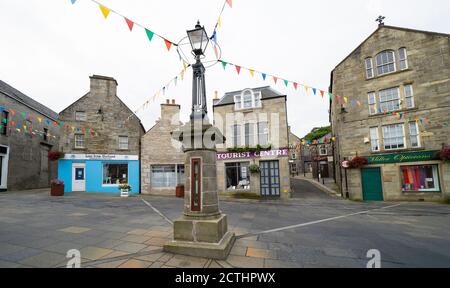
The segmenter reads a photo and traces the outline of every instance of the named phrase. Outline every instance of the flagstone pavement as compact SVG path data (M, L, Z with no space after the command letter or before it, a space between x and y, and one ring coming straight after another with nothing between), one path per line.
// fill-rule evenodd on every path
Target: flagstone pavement
M368 260L366 256L368 249L378 249L381 253L383 267L450 267L450 206L431 203L403 203L399 206L389 207L397 203L356 203L312 193L307 197L285 201L225 200L221 202L221 210L229 216L230 229L236 233L237 239L228 259L221 261L163 253L162 246L172 238L172 225L168 222L181 216L183 200L172 198L144 196L127 198L121 198L116 195L105 195L89 193L71 193L61 197L50 197L47 190L14 192L0 193L0 267L66 267L68 260L66 253L72 249L79 249L82 259L81 267L110 268L226 268L243 267L247 268L308 267L349 267L364 268ZM315 223L319 220L367 211L371 212ZM297 182L299 188L323 193L304 183ZM151 205L166 217L163 218L144 202ZM313 222L309 225L298 225Z

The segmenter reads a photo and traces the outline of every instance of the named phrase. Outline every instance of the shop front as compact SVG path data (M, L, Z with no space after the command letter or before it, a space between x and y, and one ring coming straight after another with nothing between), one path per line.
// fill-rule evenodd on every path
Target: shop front
M245 194L259 197L270 198L289 198L290 187L289 148L284 149L278 149L267 151L254 151L234 153L232 152L221 152L217 154L217 166L218 192L226 196L230 196L238 194Z
M415 152L391 154L377 155L367 157L368 162L368 166L361 169L361 177L362 199L366 201L402 201L439 200L448 195L448 187L446 187L446 180L450 177L448 164L440 160L435 160L436 151L424 151L420 152Z
M58 160L58 178L64 181L65 185L65 192L93 192L116 193L120 192L118 186L121 184L128 184L132 187L131 194L140 194L139 171L139 157L134 155L114 155L80 154L66 154L64 159Z
M7 189L8 167L9 155L9 148L6 146L0 145L0 191L6 191Z

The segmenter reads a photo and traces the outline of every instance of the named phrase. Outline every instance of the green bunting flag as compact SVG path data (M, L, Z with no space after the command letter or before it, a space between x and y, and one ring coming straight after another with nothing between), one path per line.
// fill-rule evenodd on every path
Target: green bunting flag
M150 42L152 41L154 34L155 33L147 29L145 29L147 36Z
M222 64L224 69L225 69L228 63L224 61L221 61Z

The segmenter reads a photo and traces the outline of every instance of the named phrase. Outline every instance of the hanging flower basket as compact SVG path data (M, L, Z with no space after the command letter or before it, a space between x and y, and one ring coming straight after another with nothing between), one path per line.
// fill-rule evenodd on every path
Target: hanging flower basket
M357 169L361 168L367 165L368 165L368 159L364 157L362 157L356 156L358 157L354 157L350 162L350 168Z
M450 147L446 147L442 149L438 154L438 158L443 161L447 163L450 162Z
M251 174L259 174L260 172L260 167L258 165L254 164L253 164L249 166L249 170Z
M65 157L65 153L63 152L55 151L51 151L49 152L48 153L48 159L51 161L58 161L58 160L63 158Z

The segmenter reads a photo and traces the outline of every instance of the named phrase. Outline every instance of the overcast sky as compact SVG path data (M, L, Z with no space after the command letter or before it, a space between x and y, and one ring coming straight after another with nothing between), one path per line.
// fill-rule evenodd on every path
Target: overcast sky
M133 111L150 98L172 78L181 71L182 66L175 51L167 52L164 43L157 37L150 43L141 27L135 27L131 33L123 19L112 13L105 21L97 5L89 0L78 0L74 6L69 0L0 0L0 79L54 110L59 112L89 91L89 76L95 74L114 77L119 82L118 95ZM376 17L381 14L386 16L386 24L423 30L450 33L450 0L398 0L394 1L380 0L327 0L305 1L283 0L233 0L233 8L226 7L222 19L222 28L218 30L218 40L223 52L223 60L262 71L325 90L328 89L331 70L358 45L377 28ZM175 42L186 36L186 29L192 29L198 18L211 34L224 0L100 0L98 1ZM228 67L225 72L220 64L207 69L206 80L209 106L216 90L222 96L225 92L268 85L288 95L288 118L294 132L299 136L303 136L315 127L328 125L328 101L312 95L285 88L281 81L275 86L272 80L262 81L258 74L253 79L246 70L238 77L234 67ZM171 86L168 91L138 115L147 129L151 128L160 115L160 105L167 98L172 98L182 105L182 120L187 120L190 111L192 70L189 70L184 82L179 81L177 87Z

